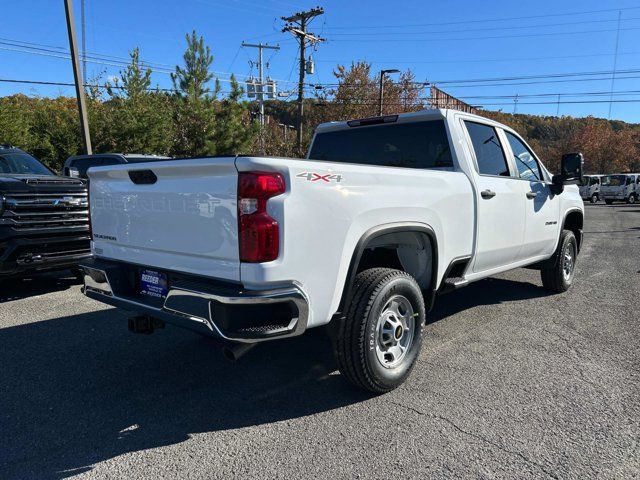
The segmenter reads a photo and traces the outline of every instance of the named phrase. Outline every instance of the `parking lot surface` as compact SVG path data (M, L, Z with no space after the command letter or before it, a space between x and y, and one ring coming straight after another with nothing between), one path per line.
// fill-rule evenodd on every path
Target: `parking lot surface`
M313 331L299 339L259 346L235 364L228 363L209 339L170 326L150 336L129 334L124 313L82 297L76 280L53 275L30 280L4 282L0 292L0 478L228 478L232 477L287 478L419 477L424 478L639 478L640 466L640 206L587 206L584 247L578 262L574 288L566 294L552 295L542 289L538 271L519 269L439 297L427 327L421 357L406 385L389 394L375 397L355 390L336 372L327 338Z

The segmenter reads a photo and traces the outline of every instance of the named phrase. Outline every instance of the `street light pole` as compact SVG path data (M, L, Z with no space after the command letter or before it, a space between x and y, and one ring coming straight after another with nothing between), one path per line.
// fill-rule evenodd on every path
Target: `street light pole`
M383 106L384 86L384 78L386 74L395 73L401 72L397 69L388 69L386 70L381 70L380 73L379 97L379 115L382 116L383 114Z

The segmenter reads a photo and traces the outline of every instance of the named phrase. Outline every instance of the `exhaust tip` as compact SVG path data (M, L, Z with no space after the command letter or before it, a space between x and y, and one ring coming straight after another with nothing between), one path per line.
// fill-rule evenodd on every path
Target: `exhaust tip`
M253 343L237 343L237 344L226 346L222 348L222 352L225 358L231 362L235 362L239 360L243 356L256 345Z
M223 355L227 360L231 362L235 362L237 359L232 349L228 347L223 347L222 350Z

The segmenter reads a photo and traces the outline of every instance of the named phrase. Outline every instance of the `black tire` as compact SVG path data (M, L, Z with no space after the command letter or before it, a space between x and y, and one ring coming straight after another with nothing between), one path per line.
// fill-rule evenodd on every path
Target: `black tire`
M595 204L593 203L597 203L599 199L597 194L593 194L590 199L590 203Z
M404 272L388 268L373 268L361 272L356 277L345 317L339 321L334 346L334 352L340 372L355 386L376 393L383 393L393 390L403 383L410 373L420 353L423 328L426 316L423 296L419 286L412 276ZM385 353L378 348L378 341L382 341L383 318L382 313L392 311L384 308L401 297L401 302L407 301L411 308L400 318L412 320L412 327L398 333L386 339L399 343L410 330L412 335L404 353L399 356L397 366L392 363L385 367L379 357Z
M541 278L543 286L550 291L560 293L567 291L572 286L575 270L575 265L577 258L577 242L574 233L569 230L563 230L561 234L559 243L557 249L552 258L553 266L541 270ZM568 261L564 256L571 255L571 265L568 267ZM569 274L567 274L567 267L569 268Z
M627 202L629 204L635 204L636 200L636 198L635 194L632 194L628 197Z
M605 202L607 205L611 205L613 202L613 200L609 200L605 199Z

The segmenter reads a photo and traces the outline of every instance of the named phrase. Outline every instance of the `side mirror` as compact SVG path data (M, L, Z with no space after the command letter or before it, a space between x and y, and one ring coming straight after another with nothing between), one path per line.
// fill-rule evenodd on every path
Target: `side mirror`
M570 153L562 156L561 163L561 173L552 177L552 193L557 194L563 193L564 185L583 185L583 172L584 158L581 153Z
M561 163L561 174L563 178L563 184L566 185L570 184L581 185L583 184L583 172L584 158L581 153L570 153L562 156Z

